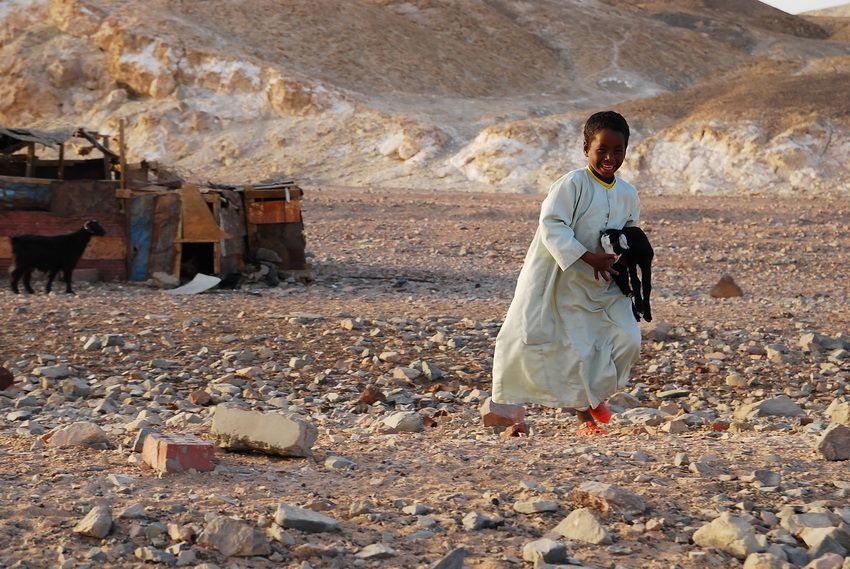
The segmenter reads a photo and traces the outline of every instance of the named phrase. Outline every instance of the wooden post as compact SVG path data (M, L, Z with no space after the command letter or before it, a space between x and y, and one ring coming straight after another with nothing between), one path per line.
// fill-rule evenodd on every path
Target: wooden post
M181 276L182 252L182 243L183 231L182 227L183 223L182 214L178 222L177 237L174 244L175 248L175 258L173 268L173 275L179 280Z
M28 145L28 152L27 156L25 177L33 177L35 157L35 143L31 141Z
M59 143L59 157L58 170L57 175L58 179L63 180L64 178L64 143Z
M119 122L119 153L121 177L120 180L120 189L127 189L127 174L126 167L125 144L125 123L123 117Z
M104 179L109 180L113 179L111 173L112 173L111 164L108 155L104 154L103 158L104 170ZM103 143L103 147L109 149L109 138L106 134L102 136ZM95 140L99 135L96 133L94 133Z

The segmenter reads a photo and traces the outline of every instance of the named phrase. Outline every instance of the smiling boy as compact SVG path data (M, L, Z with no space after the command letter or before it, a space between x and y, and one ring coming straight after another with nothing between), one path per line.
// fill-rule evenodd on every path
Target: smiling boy
M625 157L630 133L626 120L616 112L607 111L593 114L584 125L584 152L587 157L587 166L568 173L553 184L542 204L538 227L519 275L515 295L496 341L493 375L493 400L498 403L535 403L551 407L576 408L580 435L594 435L608 432L597 423L608 423L611 415L604 403L607 398L627 383L632 365L639 356L641 338L629 301L616 286L609 287L615 256L600 250L600 233L606 229L639 224L640 206L636 189L615 175Z

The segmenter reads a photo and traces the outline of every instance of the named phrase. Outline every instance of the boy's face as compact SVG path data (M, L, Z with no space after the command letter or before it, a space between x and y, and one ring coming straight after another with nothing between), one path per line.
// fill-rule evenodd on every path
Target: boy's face
M615 172L620 168L624 160L626 151L626 142L623 133L610 129L602 129L596 133L590 143L584 143L584 151L588 159L588 164L600 178L607 182L613 180Z

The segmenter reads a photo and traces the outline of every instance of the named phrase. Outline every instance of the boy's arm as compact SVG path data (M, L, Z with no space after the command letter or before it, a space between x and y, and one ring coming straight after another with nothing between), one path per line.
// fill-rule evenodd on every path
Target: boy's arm
M542 242L563 271L587 253L587 249L575 239L573 228L573 213L577 199L577 189L572 179L562 179L553 186L542 204L539 221L541 232Z
M560 180L556 186L551 189L541 208L540 223L542 234L542 240L547 249L559 265L561 269L565 270L579 259L594 268L594 275L597 280L601 276L606 282L610 282L612 274L618 274L612 267L616 257L603 252L597 253L589 252L576 238L572 227L574 222L573 215L579 191L572 180Z

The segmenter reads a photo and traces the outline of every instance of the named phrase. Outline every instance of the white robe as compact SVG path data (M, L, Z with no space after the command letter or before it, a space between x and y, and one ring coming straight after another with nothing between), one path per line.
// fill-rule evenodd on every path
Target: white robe
M496 341L493 372L493 400L498 403L536 403L551 407L569 407L579 409L596 406L627 383L631 367L640 354L640 333L628 299L615 284L595 279L593 268L579 258L587 251L601 252L600 235L603 230L639 224L640 207L637 192L631 185L617 178L610 188L585 168L568 173L553 184L541 207L539 224L517 281L516 292Z

